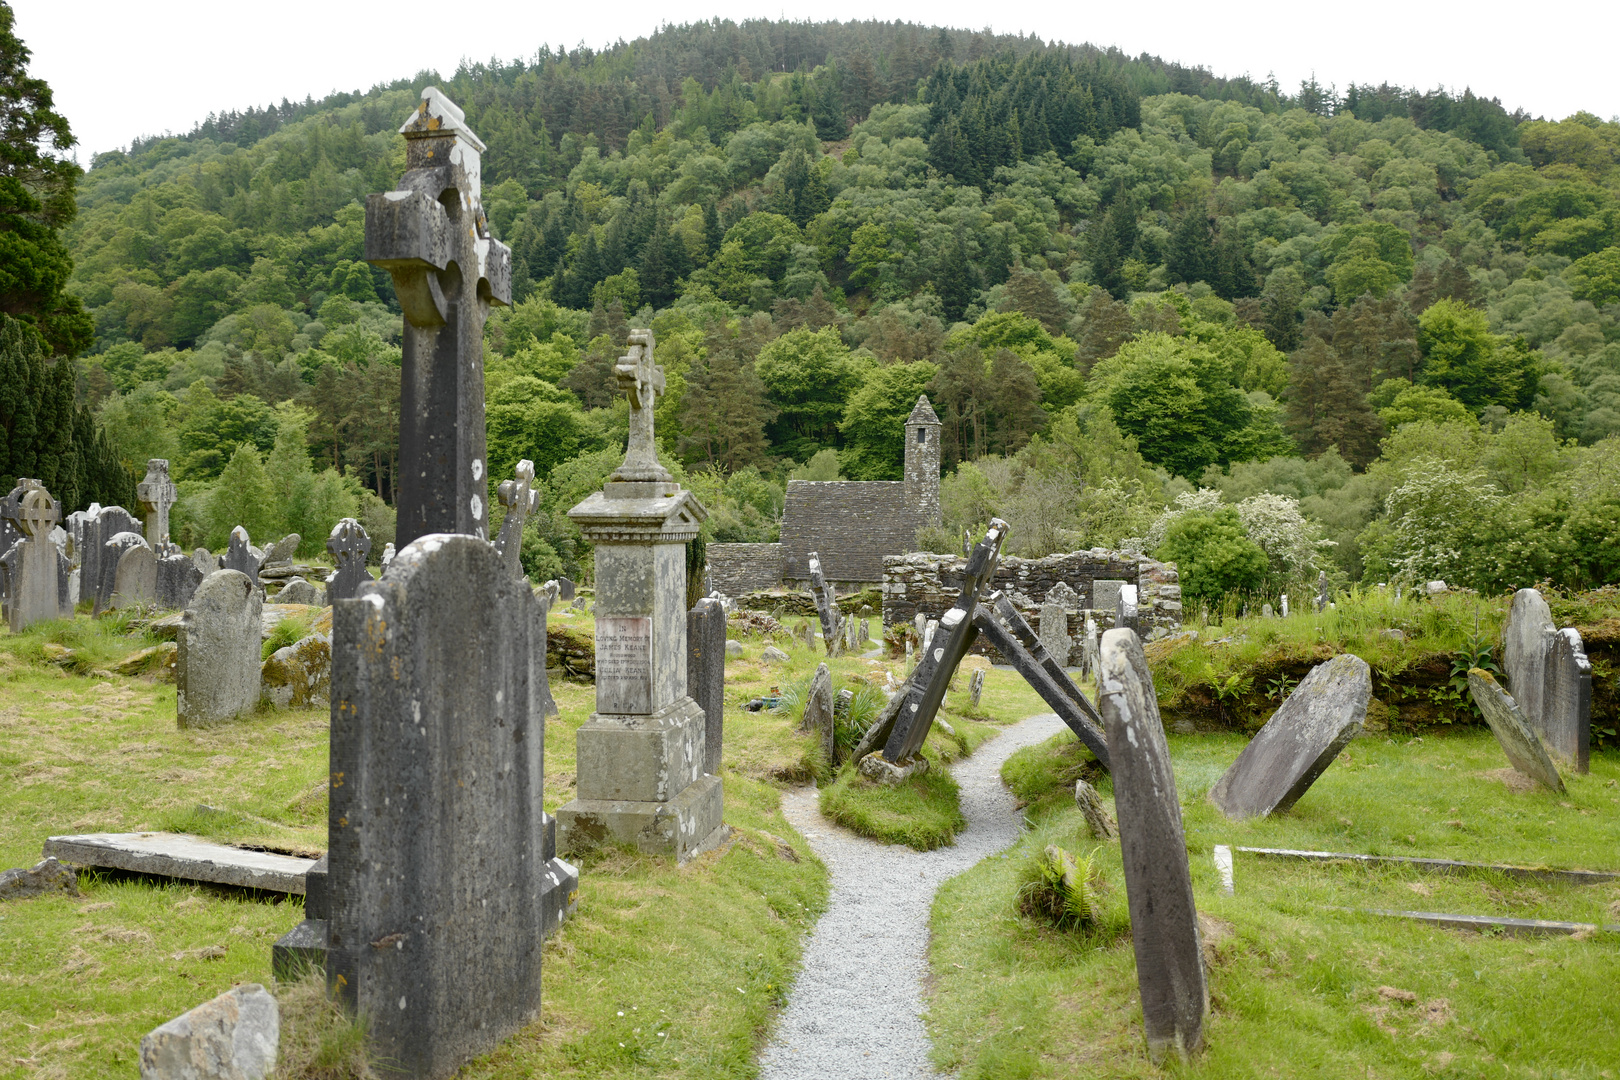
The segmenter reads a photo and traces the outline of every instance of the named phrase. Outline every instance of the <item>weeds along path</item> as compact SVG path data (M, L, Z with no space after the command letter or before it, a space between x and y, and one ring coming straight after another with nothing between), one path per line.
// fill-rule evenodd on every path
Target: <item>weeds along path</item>
M1055 714L1040 714L1011 725L953 768L968 826L952 846L925 853L856 836L821 818L814 787L799 788L783 795L784 815L805 837L831 873L831 904L813 931L778 1030L762 1055L762 1080L878 1080L934 1077L923 1020L921 985L927 971L928 920L934 895L942 883L1016 842L1021 818L1000 779L1000 767L1017 749L1045 740L1065 728Z

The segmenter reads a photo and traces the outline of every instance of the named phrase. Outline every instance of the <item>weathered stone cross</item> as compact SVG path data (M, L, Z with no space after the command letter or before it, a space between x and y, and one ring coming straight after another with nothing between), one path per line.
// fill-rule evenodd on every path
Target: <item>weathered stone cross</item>
M165 459L149 459L146 476L137 486L136 492L139 503L145 517L145 538L154 551L161 553L168 547L170 537L169 528L169 511L177 500L177 490L169 475L169 462Z
M654 361L654 337L651 329L632 329L629 335L629 350L616 366L615 371L620 389L628 394L630 405L630 423L626 459L610 478L619 482L671 482L672 476L658 463L654 435L654 410L657 397L665 391L665 373Z
M537 509L539 494L533 489L535 470L532 460L522 459L514 469L515 478L503 481L497 489L497 496L507 512L494 545L507 570L515 576L521 576L522 572L520 556L523 530L529 516Z
M60 518L60 505L42 487L33 487L26 492L20 502L18 521L22 532L37 543L46 541Z

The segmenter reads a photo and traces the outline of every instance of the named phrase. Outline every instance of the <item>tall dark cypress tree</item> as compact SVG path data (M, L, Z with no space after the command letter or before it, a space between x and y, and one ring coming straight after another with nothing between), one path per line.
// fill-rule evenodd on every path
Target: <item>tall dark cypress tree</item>
M1103 218L1094 228L1090 249L1090 260L1095 282L1117 299L1127 299L1129 292L1129 286L1124 276L1124 263L1134 252L1137 241L1137 225L1135 208L1129 198L1121 197L1116 199Z
M1213 287L1218 276L1214 243L1213 228L1200 205L1183 214L1171 236L1166 266L1172 283L1205 282Z
M966 309L978 293L974 268L967 258L960 238L954 238L947 247L935 283L935 291L940 298L947 323L959 322L963 317Z

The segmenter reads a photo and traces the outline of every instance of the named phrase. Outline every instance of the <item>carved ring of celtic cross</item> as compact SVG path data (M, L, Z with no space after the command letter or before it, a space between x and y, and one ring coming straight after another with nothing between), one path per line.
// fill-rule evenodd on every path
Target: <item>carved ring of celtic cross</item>
M48 535L57 523L58 513L54 502L47 491L42 488L32 488L21 498L18 519L21 530L34 539L43 539Z

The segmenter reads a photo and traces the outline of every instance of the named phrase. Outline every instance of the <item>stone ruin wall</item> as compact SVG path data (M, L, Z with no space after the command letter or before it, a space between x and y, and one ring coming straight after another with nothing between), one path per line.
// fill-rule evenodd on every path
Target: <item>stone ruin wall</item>
M706 545L706 592L717 591L728 597L737 598L751 593L778 589L783 583L783 557L781 543L714 543Z
M1079 595L1083 609L1093 604L1093 581L1119 579L1138 586L1138 612L1149 637L1179 631L1182 614L1181 591L1176 566L1126 552L1093 549L1030 560L1010 556L1002 558L992 586L1006 593L1033 626L1038 626L1040 606L1049 590L1062 580ZM954 604L959 594L966 560L960 556L916 553L884 558L883 626L911 624L919 611L935 619ZM1077 640L1083 635L1084 615L1073 610L1068 617L1070 638ZM981 639L972 651L983 652L986 647Z

